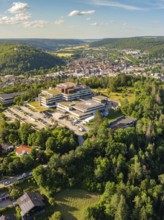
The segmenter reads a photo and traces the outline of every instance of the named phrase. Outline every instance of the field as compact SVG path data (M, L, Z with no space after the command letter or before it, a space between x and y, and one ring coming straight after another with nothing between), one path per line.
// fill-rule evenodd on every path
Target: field
M54 53L56 56L61 57L68 57L73 56L73 53L66 53L62 52L64 53Z
M63 217L63 220L84 220L84 214L86 209L91 206L99 200L99 195L89 193L83 190L76 190L71 189L73 190L65 190L55 195L57 196L53 197L55 198L56 204L54 208L49 206L50 207L47 207L44 214L40 217L39 216L35 219L39 220L43 220L42 219L48 220L48 217L55 211L60 211Z
M128 87L126 91L118 92L110 92L110 93L106 90L108 89L102 89L96 90L98 89L93 89L94 92L98 92L101 93L101 94L106 96L110 98L109 99L113 100L114 101L119 102L119 103L125 100L126 98L129 102L130 103L131 103L135 101L135 96L130 87L128 90Z
M84 211L90 206L91 206L99 200L99 196L97 195L92 194L82 190L66 190L62 192L57 194L55 198L57 203L57 207L56 210L61 211L64 220L75 220L75 219L79 220L83 220L84 218Z

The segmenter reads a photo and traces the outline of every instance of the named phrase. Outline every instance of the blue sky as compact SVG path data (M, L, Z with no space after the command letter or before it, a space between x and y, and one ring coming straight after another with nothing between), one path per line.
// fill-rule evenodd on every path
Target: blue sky
M145 36L164 36L164 0L25 0L21 1L7 0L0 0L0 38L80 38L80 39L116 37Z

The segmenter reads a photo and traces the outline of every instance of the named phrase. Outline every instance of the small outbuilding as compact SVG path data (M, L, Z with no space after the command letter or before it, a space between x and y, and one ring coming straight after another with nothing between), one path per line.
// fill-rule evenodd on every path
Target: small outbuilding
M32 218L32 216L36 214L37 213L42 211L45 205L43 201L43 197L41 196L39 192L29 192L27 193L26 193L17 200L17 205L20 207L21 211L21 215L23 220L33 219Z

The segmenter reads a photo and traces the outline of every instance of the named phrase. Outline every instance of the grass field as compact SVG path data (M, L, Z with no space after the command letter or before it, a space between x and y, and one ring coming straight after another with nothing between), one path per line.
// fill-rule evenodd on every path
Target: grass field
M131 103L135 101L135 96L132 92L130 88L128 91L128 89L124 92L110 92L109 94L107 89L102 89L96 90L98 89L93 89L94 92L99 92L103 95L110 97L108 98L114 101L119 102L119 103L126 99L128 99L129 103Z
M55 53L56 56L61 57L69 57L73 55L73 53Z
M61 212L64 219L65 220L84 220L84 213L87 208L91 206L99 200L99 196L94 194L89 193L83 190L65 190L55 196L55 199L57 203L56 211L60 211Z
M34 219L37 220L48 220L49 218L54 212L59 211L61 212L63 219L64 220L84 220L85 210L89 207L93 205L99 201L99 195L93 194L94 193L89 193L83 190L73 189L71 190L65 190L55 195L54 198L56 203L55 206L51 206L48 204L46 204L46 208L44 214L43 212L42 216L38 216Z

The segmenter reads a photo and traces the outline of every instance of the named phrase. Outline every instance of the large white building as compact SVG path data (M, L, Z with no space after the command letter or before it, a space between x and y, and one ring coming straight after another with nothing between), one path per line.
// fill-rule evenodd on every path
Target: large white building
M86 86L80 84L76 84L71 82L65 82L67 83L62 83L57 85L55 89L43 90L39 96L39 101L40 105L47 107L53 107L57 106L57 103L64 101L70 101L77 100L83 98L87 98L91 97L92 93L90 88Z
M106 104L107 103L101 100L102 99L96 98L94 96L94 98L82 101L70 102L59 102L57 105L57 109L65 112L69 112L72 116L78 119L84 119L94 115L96 111L105 111Z

